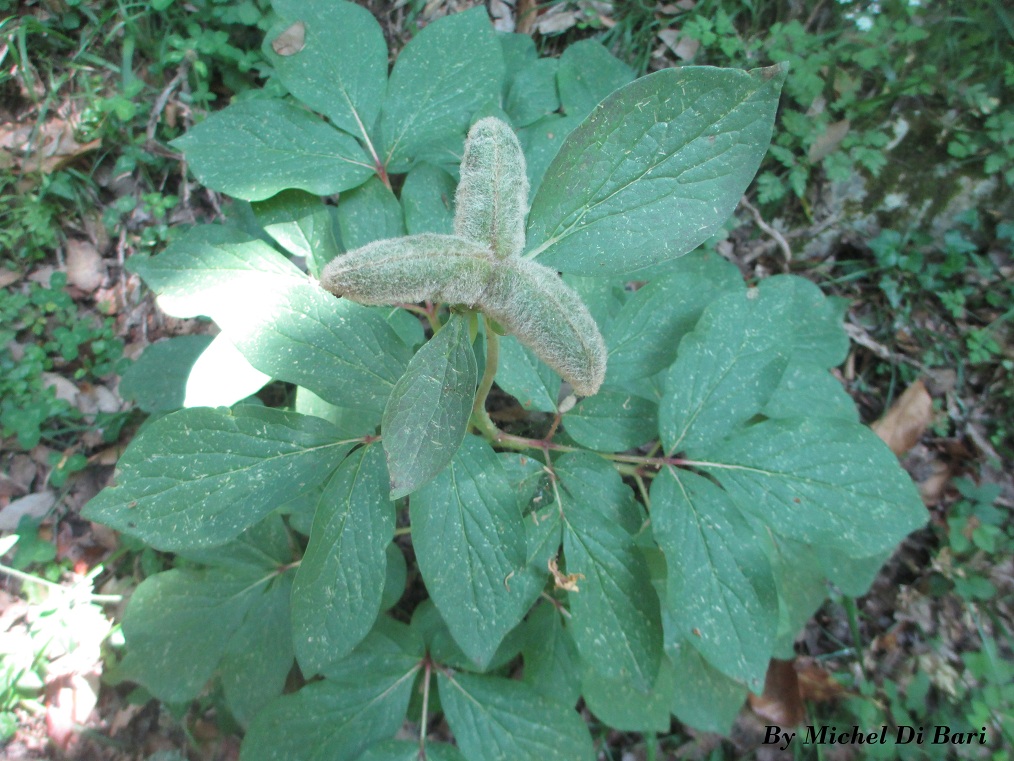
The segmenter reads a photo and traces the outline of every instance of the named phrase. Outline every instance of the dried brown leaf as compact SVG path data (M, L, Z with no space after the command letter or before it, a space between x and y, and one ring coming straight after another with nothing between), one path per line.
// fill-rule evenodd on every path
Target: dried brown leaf
M579 592L577 581L585 579L584 574L563 574L558 567L557 559L555 557L548 560L548 568L554 580L555 587L570 592Z
M102 285L106 275L106 268L104 260L94 245L88 241L69 239L66 244L66 269L69 284L85 292L93 292Z
M798 657L795 662L795 669L798 681L800 695L803 701L814 702L828 702L833 701L847 694L845 689L819 662L812 658Z
M847 118L828 125L824 133L817 137L808 150L808 158L810 162L816 163L835 151L847 135L851 125Z
M279 56L291 56L301 51L305 45L305 24L301 21L296 21L277 36L271 43L272 48Z
M899 457L915 446L931 422L933 415L932 400L922 380L917 380L899 397L885 415L871 426L878 435L892 450Z
M41 518L47 514L56 502L55 492L45 491L27 495L11 502L0 511L0 531L15 531L22 517Z
M757 715L766 721L784 728L798 725L805 719L806 715L797 675L793 661L770 659L763 692L760 696L750 693L748 697L750 706Z

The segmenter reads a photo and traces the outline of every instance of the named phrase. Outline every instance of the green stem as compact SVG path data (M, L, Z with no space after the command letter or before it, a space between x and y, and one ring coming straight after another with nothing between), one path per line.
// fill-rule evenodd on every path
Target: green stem
M420 723L419 746L419 759L426 759L426 740L428 721L428 707L431 675L432 671L432 664L427 655L425 667L422 706Z
M645 735L646 751L646 761L656 761L657 755L657 736L655 732L650 732Z
M486 349L486 360L484 372L474 400L471 419L474 426L488 439L492 441L498 441L503 434L494 424L485 408L486 401L495 379L499 360L499 337L491 328L483 315L485 327Z

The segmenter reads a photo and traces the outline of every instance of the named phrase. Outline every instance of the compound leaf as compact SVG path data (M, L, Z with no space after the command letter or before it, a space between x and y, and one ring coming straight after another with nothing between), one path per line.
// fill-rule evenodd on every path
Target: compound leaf
M504 108L514 126L520 128L528 126L559 108L560 101L557 89L557 69L560 61L554 58L541 58L530 61L513 76L504 104Z
M666 603L678 631L718 670L760 693L772 650L778 621L778 601L770 564L756 538L756 533L721 489L710 481L691 472L668 468L657 476L651 487L652 523L655 537L667 561Z
M443 169L428 163L419 163L410 170L405 178L400 197L404 212L405 225L409 234L432 233L451 235L454 231L454 202L456 186L454 178Z
M293 496L312 488L330 473L351 449L353 443L336 440L334 426L316 418L245 404L233 410L198 408L180 410L152 422L131 442L118 465L117 485L105 489L85 506L84 516L139 538L160 550L171 551L219 545L232 539Z
M403 172L409 169L415 158L434 143L463 138L474 112L498 99L504 74L502 51L484 8L476 8L444 17L430 24L414 37L399 55L391 75L381 120L384 150L383 161L389 172Z
M123 399L136 402L139 407L146 412L161 412L178 409L184 406L188 380L191 370L213 340L212 336L198 335L175 336L149 345L140 356L123 372L118 390Z
M395 520L394 509L387 497L388 478L381 447L367 446L355 452L345 459L322 492L315 515L308 547L297 572L292 595L292 622L297 656L304 674L308 676L321 672L326 666L348 654L372 629L379 612L386 578L387 548L393 535Z
M464 440L476 390L477 368L466 319L460 315L453 315L439 332L416 353L389 398L382 422L383 447L386 453L390 477L391 499L397 499L413 492L446 467Z
M553 605L544 603L535 608L526 621L526 643L523 649L524 662L523 681L545 696L568 707L573 707L581 694L581 673L580 662L576 647L568 630L563 625L560 614Z
M500 342L500 363L497 369L496 383L505 391L516 398L525 409L532 409L544 412L555 412L561 384L559 376L535 355L533 351L522 345L514 336L504 336Z
M296 693L276 698L254 718L243 744L240 761L328 761L332 759L355 758L370 745L394 735L404 720L415 677L420 669L422 653L405 626L382 618L377 627L356 650L329 670L324 680L308 684Z
M609 452L620 452L640 445L653 438L657 427L657 404L638 396L614 389L604 388L595 396L583 399L564 416L565 430L578 443L593 450Z
M666 452L690 451L722 438L760 412L777 386L786 367L792 328L786 321L785 302L771 294L762 294L758 288L748 291L730 294L713 303L704 313L695 329L681 341L677 357L668 374L659 413L660 433Z
M474 761L589 761L594 758L593 746L585 723L574 710L544 697L524 683L491 676L477 676L459 673L452 677L439 673L438 680L440 698L448 722L465 757Z
M337 206L337 217L343 245L349 251L356 249L378 240L401 237L405 234L404 214L401 205L390 189L378 177L373 177L362 185L342 195Z
M594 40L582 40L568 46L560 57L557 76L560 98L566 113L583 119L607 96L635 79L635 72L614 56L600 43Z
M588 709L602 722L611 728L622 731L667 733L671 724L670 708L675 687L675 676L673 668L667 657L662 657L658 676L651 690L646 693L636 688L629 679L612 679L604 677L594 669L586 668L582 676L581 691Z
M253 395L271 380L271 376L254 368L224 333L219 333L194 362L186 379L183 407L210 407L231 406Z
M134 591L124 617L123 630L129 651L120 668L126 677L141 684L158 698L167 702L182 702L196 697L211 677L228 647L230 640L263 590L259 584L261 573L249 571L239 574L216 570L194 570L175 569L147 577Z
M368 751L358 758L357 761L420 761L420 747L418 742L399 740L388 740L371 747ZM457 748L445 743L427 742L425 746L425 761L467 761Z
M557 270L599 276L629 272L688 253L714 234L732 212L766 153L785 68L778 66L746 72L704 67L665 69L632 82L606 98L568 138L545 175L533 201L528 224L528 255Z
M661 622L658 596L651 585L648 566L634 540L636 515L632 495L613 468L589 453L563 455L555 464L564 519L564 548L567 575L576 574L578 590L567 592L571 610L571 633L584 662L606 677L631 679L639 690L649 690L657 675L662 649Z
M770 420L749 427L701 452L698 466L716 478L729 493L740 510L778 534L852 558L865 558L894 548L907 534L925 524L927 513L908 475L899 467L895 456L872 431L862 425L825 417L820 419ZM862 520L856 520L856 507L861 506Z
M623 381L650 377L672 364L676 357L680 339L694 328L707 306L726 293L745 291L745 286L737 267L713 252L695 252L672 262L670 274L652 281L637 291L622 307L603 332L609 350L606 385L622 385Z
M310 275L317 277L323 266L340 253L340 249L331 212L319 197L300 190L285 190L270 199L253 203L252 209L258 221L268 235L290 253L305 258Z
M516 495L497 456L486 442L474 436L468 436L447 468L413 495L410 504L412 537L419 567L431 597L460 647L478 666L483 667L490 661L507 632L514 628L524 615L519 590L510 586L510 579L524 568L526 561L526 535Z
M132 266L159 295L160 306L175 317L210 316L256 369L282 380L304 386L334 405L382 411L393 385L403 373L411 354L385 318L386 312L335 299L268 245L231 228L208 225L192 229L156 257L133 261Z
M747 688L711 667L698 651L684 642L671 654L675 676L675 687L673 693L671 710L680 720L703 731L728 735L737 716L746 698Z
M255 714L272 699L281 694L293 663L294 656L289 601L292 585L291 574L286 574L274 581L257 602L255 608L232 637L220 665L222 683L226 698L233 715L245 726Z
M336 126L358 137L366 135L366 130L373 126L380 111L387 83L388 50L380 26L367 9L354 3L330 0L272 0L272 7L282 20L276 28L281 32L296 23L302 24L303 44L298 51L280 55L274 43L278 35L270 35L265 40L264 51L285 87L297 98L314 110L327 116Z
M171 144L183 151L194 175L205 186L234 197L250 201L264 200L285 189L296 188L318 195L329 195L358 186L374 173L373 165L354 138L335 129L308 111L281 100L257 99L236 103L210 115Z

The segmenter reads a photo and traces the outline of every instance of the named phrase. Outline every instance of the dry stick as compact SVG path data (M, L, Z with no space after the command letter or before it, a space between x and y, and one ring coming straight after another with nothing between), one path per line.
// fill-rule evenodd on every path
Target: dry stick
M155 133L157 129L158 123L171 95L180 85L188 74L190 64L188 60L184 59L175 75L157 97L155 101L146 126L146 140L145 149L152 153L179 160L182 156L166 148L155 140Z
M925 372L925 366L921 363L904 355L896 353L874 340L864 328L852 322L845 322L843 326L850 339L856 343L868 349L880 358L893 363L906 363Z
M764 221L759 212L744 196L740 203L751 212L757 225L774 240L782 251L784 260L784 267L787 271L789 265L792 260L792 252L790 247L784 236L777 230Z

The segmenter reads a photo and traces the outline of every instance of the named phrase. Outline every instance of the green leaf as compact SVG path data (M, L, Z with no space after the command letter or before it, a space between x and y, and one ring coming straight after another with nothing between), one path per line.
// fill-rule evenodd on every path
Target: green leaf
M159 699L168 702L182 702L196 697L211 677L228 647L230 640L259 595L263 593L259 582L267 582L270 577L259 579L260 573L251 571L235 574L217 570L199 571L175 569L146 578L134 591L123 620L123 630L129 652L121 667L128 678L141 684Z
M341 195L337 208L338 223L343 245L347 250L356 249L378 240L403 236L405 232L404 218L401 205L390 189L378 177L373 177L361 186Z
M269 199L252 204L252 209L258 221L271 238L292 254L305 258L310 275L317 277L325 264L339 254L340 250L330 209L318 197L299 190L286 190Z
M475 111L499 98L504 71L502 53L484 8L475 8L439 19L425 27L400 53L391 75L381 120L384 150L383 161L389 172L396 173L408 170L415 158L431 144L464 134Z
M622 385L622 381L648 377L671 365L676 357L680 339L693 329L707 306L726 293L742 292L746 289L737 267L713 252L695 252L670 263L671 274L653 281L641 288L625 303L605 330L604 335L609 352L606 385Z
M768 534L765 542L778 592L778 626L772 657L790 660L795 657L794 643L800 631L828 596L828 587L821 561L821 552L816 548L780 537L775 538ZM878 562L875 566L877 573L880 567Z
M796 356L789 363L774 391L761 411L764 416L771 418L825 417L836 418L855 423L859 422L858 412L854 402L842 385L827 369Z
M390 473L391 499L397 499L413 492L444 469L454 456L465 437L476 389L477 375L476 360L471 344L467 320L460 315L453 315L442 329L416 353L389 398L382 422L383 445Z
M233 714L243 725L247 725L256 713L274 698L281 694L293 664L294 656L290 618L289 598L292 586L291 574L286 574L275 581L257 601L254 608L230 640L220 666L222 683L227 701Z
M272 0L272 7L280 18L279 31L290 28L294 22L301 22L304 44L297 52L281 56L267 40L274 42L277 35L266 37L263 50L285 87L297 98L314 110L327 116L336 126L358 137L373 126L380 112L386 88L388 51L380 25L366 8L350 2L327 0Z
M747 688L713 669L696 650L684 643L672 653L675 682L671 709L678 719L702 731L728 735L746 699Z
M142 410L151 413L178 409L183 406L188 379L192 367L212 341L212 336L196 335L174 337L149 345L140 356L123 372L119 387L120 396L127 401L135 401Z
M219 333L195 361L186 379L183 407L207 407L231 406L255 394L271 380L271 376L254 368L224 333Z
M388 478L381 447L367 446L353 453L342 462L322 493L314 519L308 547L297 572L292 595L292 622L295 633L295 648L301 669L306 676L319 673L331 663L346 656L372 629L379 613L386 577L386 550L393 536L395 521L394 509L387 497Z
M472 761L588 761L594 758L594 749L585 723L574 710L543 697L526 684L497 677L456 674L452 677L439 673L438 682L441 701L449 725L464 756Z
M557 75L561 100L566 113L583 119L605 98L616 90L631 82L635 77L634 71L614 56L600 43L594 40L583 40L567 46L559 60L559 71Z
M581 667L577 650L568 630L563 626L560 614L552 604L544 603L537 606L526 621L526 643L523 648L524 666L522 679L539 693L567 707L574 707L581 694Z
M898 466L897 459L876 435L864 426L833 419L771 420L754 425L701 452L698 466L715 477L729 493L740 510L781 535L853 558L862 558L893 549L907 534L925 524L927 513L908 475ZM861 506L861 520L857 520L856 507Z
M518 136L524 150L527 162L527 174L530 186L530 200L534 199L548 169L571 132L583 121L581 116L565 116L557 114L550 114L529 126L518 130Z
M594 278L567 274L562 279L579 295L605 336L611 330L613 322L619 315L624 305L634 295L626 287L626 279L621 277L613 278Z
M522 572L509 580L512 593L516 591L522 601L521 608L528 609L538 598L546 586L549 575L549 561L558 556L562 540L562 531L563 527L558 508L554 503L540 510L534 510L526 516L524 523L526 536L527 562Z
M557 90L557 71L560 61L553 58L541 58L530 62L514 74L505 101L504 108L514 126L520 128L528 126L545 116L557 110L560 106L560 99Z
M207 187L234 197L252 201L264 200L285 189L296 188L318 195L330 195L358 186L374 173L372 162L355 139L335 129L308 111L280 100L256 99L236 103L209 116L170 144L184 152L190 168L198 180Z
M376 433L381 417L380 411L335 406L325 401L305 387L297 387L294 409L301 414L314 416L326 420L335 426L339 433L339 437L344 439L359 438Z
M531 35L519 33L503 33L497 35L501 46L506 74L504 78L503 94L505 98L511 85L518 74L530 63L538 59L538 53Z
M566 493L574 505L582 505L581 509L595 511L631 535L639 533L646 522L646 516L640 503L612 466L603 459L588 453L568 453L556 459L553 470L559 478L567 481Z
M620 452L640 445L653 439L657 426L657 404L634 395L618 390L603 388L598 394L580 401L564 418L565 431L579 444L593 450L608 452Z
M759 287L762 296L783 302L788 324L794 328L791 349L793 358L813 364L825 369L840 365L846 359L850 344L849 339L843 328L843 315L849 303L843 299L825 297L819 287L805 278L787 275L777 275L761 280Z
M865 557L849 557L837 552L820 552L819 559L824 573L843 594L855 597L866 595L884 564L893 553L893 547Z
M516 398L525 409L533 409L544 412L555 412L561 384L560 377L531 351L512 336L504 336L500 342L500 360L497 370L496 383L505 391Z
M209 548L187 548L176 552L177 556L197 564L217 568L236 573L244 573L252 571L272 571L295 560L289 534L279 512L272 512L264 519L244 531L236 538L225 544Z
M393 542L386 547L386 572L380 607L382 611L386 611L394 607L400 600L405 592L407 580L407 564L403 553L397 544Z
M518 590L510 586L510 578L521 571L526 561L525 531L515 493L497 456L486 442L474 436L468 436L449 466L416 493L410 502L412 537L419 567L431 597L461 648L481 668L489 662L506 633L515 627L526 611L521 607Z
M86 505L83 516L139 538L158 549L168 551L213 546L227 542L293 496L311 488L330 473L353 446L336 440L334 428L319 419L245 404L231 411L194 408L173 413L152 422L135 438L119 461L117 485L106 488Z
M637 516L630 514L633 500L631 493L611 466L589 453L563 455L555 464L564 520L564 548L567 574L578 574L578 591L567 592L571 610L571 631L583 661L607 677L631 679L638 689L649 690L657 675L662 648L659 600L650 582L648 567L634 540L630 525Z
M605 99L568 139L555 158L533 200L528 226L529 255L557 270L599 276L632 271L685 254L709 238L731 214L766 153L785 68L778 66L746 72L704 67L682 67L659 71L630 83Z
M709 305L694 330L681 341L677 358L669 371L659 412L659 429L666 452L687 451L692 452L722 438L759 413L778 384L787 364L787 347L792 328L785 321L784 302L754 290L730 294Z
M456 183L453 177L443 169L427 163L419 163L410 170L405 178L401 193L401 201L404 211L405 224L409 234L430 233L453 235L454 225L453 220Z
M751 527L723 491L708 480L691 472L667 468L655 478L651 490L651 512L654 535L667 560L666 603L681 635L721 672L748 685L754 692L761 692L774 641L778 620L778 600L770 564Z
M402 375L410 357L410 350L400 341L385 318L386 311L366 308L347 300L335 300L276 251L238 231L218 226L200 226L186 233L157 257L137 261L132 266L159 295L159 305L176 317L210 316L254 367L278 379L305 386L334 405L382 410L395 381Z
M668 733L671 721L670 713L673 694L676 688L674 670L668 658L662 657L658 678L650 691L646 694L634 686L629 679L608 679L590 668L586 668L582 677L581 688L582 695L589 710L604 724L617 731Z
M414 742L399 740L388 740L372 747L356 761L420 761L420 747L418 742ZM453 746L443 743L427 742L425 746L425 761L466 761L465 757Z
M415 678L421 667L422 653L411 643L407 627L382 619L376 630L349 656L330 670L325 679L305 685L299 692L277 698L258 714L252 723L242 746L241 761L324 761L353 758L378 741L393 736L404 720Z

